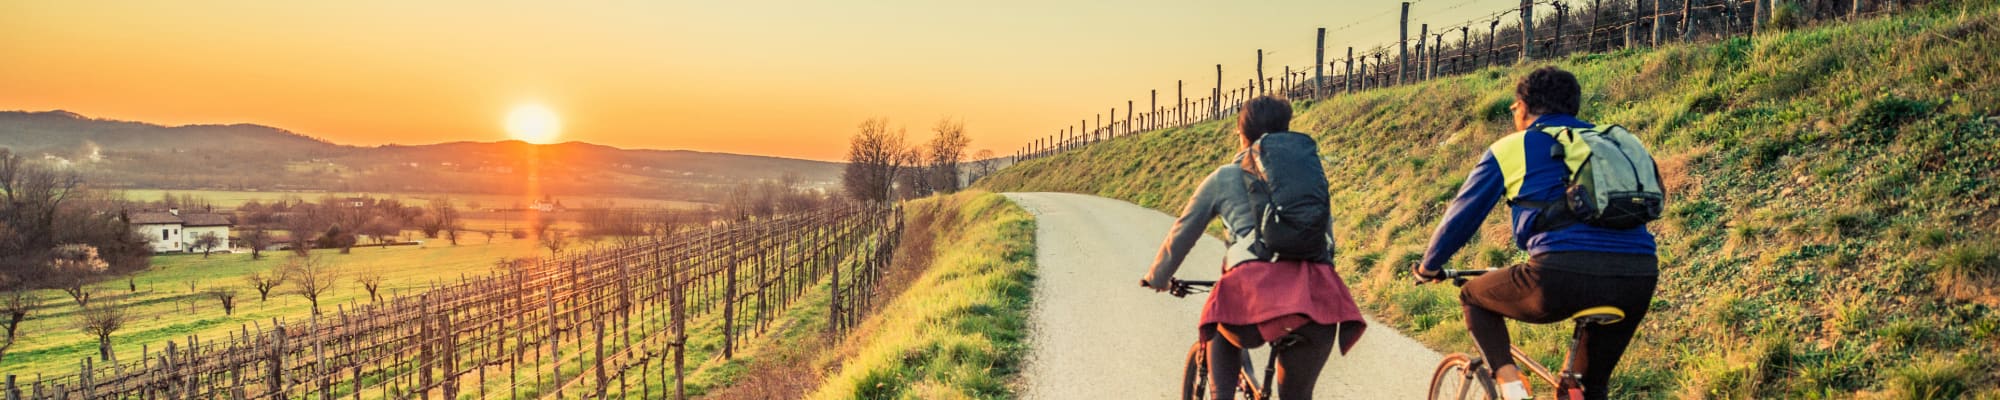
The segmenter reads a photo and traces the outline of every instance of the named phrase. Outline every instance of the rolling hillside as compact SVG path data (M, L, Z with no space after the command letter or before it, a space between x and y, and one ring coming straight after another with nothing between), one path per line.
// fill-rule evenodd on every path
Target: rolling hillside
M162 189L381 191L395 192L521 193L531 165L538 173L541 190L574 195L642 196L701 201L718 199L727 186L742 182L790 177L805 184L829 186L837 182L843 164L773 157L676 150L635 150L575 142L539 146L517 141L362 147L341 145L276 128L251 124L166 126L137 122L95 119L64 111L32 112L0 111L0 147L42 156L83 170L94 184L104 187Z
M1938 4L1890 17L1708 43L1573 57L1297 104L1295 128L1319 139L1331 183L1341 270L1370 311L1441 351L1470 350L1454 287L1410 285L1410 274L1445 207L1487 145L1507 133L1512 81L1531 68L1554 64L1577 73L1586 86L1584 119L1630 127L1652 147L1671 192L1669 216L1651 226L1661 237L1662 281L1651 315L1615 381L1621 391L1656 398L2000 398L2000 215L2000 52L2000 2L1986 0ZM1147 132L1012 166L977 184L994 191L1068 191L1118 198L1175 214L1201 179L1231 155L1236 140L1229 122L1212 122L1181 129ZM1526 258L1509 241L1505 213L1495 212L1476 241L1454 261L1455 267L1498 267ZM1568 325L1516 326L1516 342L1530 353L1552 358L1568 335Z

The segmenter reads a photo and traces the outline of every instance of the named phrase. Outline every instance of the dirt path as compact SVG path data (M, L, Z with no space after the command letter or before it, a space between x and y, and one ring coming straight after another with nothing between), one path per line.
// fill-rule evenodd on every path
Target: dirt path
M1126 202L1093 196L1059 193L1010 193L1006 196L1037 216L1038 274L1032 311L1035 329L1025 376L1027 399L1144 399L1177 398L1183 360L1193 340L1202 299L1192 297L1180 299L1137 287L1174 217ZM1441 356L1381 323L1372 324L1354 352L1332 359L1321 377L1316 398L1420 399L1433 367ZM1178 275L1183 279L1215 279L1222 254L1221 241L1204 237ZM1260 370L1267 354L1260 350L1253 354Z

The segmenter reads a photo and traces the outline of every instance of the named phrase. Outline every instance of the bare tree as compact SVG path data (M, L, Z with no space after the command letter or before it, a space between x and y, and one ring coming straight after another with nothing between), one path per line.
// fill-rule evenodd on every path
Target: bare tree
M870 118L861 123L855 136L851 137L848 158L849 163L843 173L843 186L850 197L861 201L880 202L888 200L897 170L905 165L907 148L904 130L890 131L887 118Z
M268 296L272 290L284 284L287 276L283 270L266 273L260 273L254 272L244 277L245 281L251 285L260 295L260 302L268 301Z
M313 314L320 314L319 299L332 289L340 275L338 268L318 257L308 257L292 257L283 268L285 279L293 285L292 293L298 295L311 303Z
M52 253L50 278L81 307L88 305L92 292L87 286L100 278L109 267L109 263L99 258L96 247L80 244L57 246Z
M125 309L114 302L109 301L83 307L78 311L75 323L77 328L85 333L97 337L101 361L116 361L115 356L112 351L111 336L117 331L123 328L127 320L127 314Z
M26 318L30 312L40 307L41 299L28 291L24 286L9 291L0 297L0 313L5 313L6 321L4 342L0 342L0 362L4 362L6 352L15 342L18 327Z
M377 242L381 247L387 247L390 243L394 242L394 237L401 232L402 227L390 218L378 217L372 219L367 223L361 226L359 233L368 236Z
M971 139L967 134L963 121L946 118L940 121L932 128L935 135L929 143L926 153L928 154L928 171L931 181L929 187L938 192L951 193L960 189L959 179L961 159L965 156L965 149L971 144Z
M215 248L220 246L223 239L214 232L205 232L197 236L197 237L190 247L194 248L201 249L204 259L208 258L210 254Z
M378 273L369 272L357 274L354 279L357 283L363 286L370 296L371 301L381 301L378 291L385 277Z
M973 177L969 180L975 180L993 174L998 168L998 160L991 149L980 149L973 158L977 160L972 167L971 176Z
M257 260L261 259L261 251L271 244L271 236L262 226L249 229L242 234L239 242L249 247L253 260Z
M314 246L317 232L324 230L329 224L322 221L328 218L319 206L301 201L294 209L294 214L282 218L280 227L287 232L293 253L299 256L309 255Z
M570 244L571 240L564 232L558 229L551 229L541 235L539 239L541 246L551 251L552 256L559 256L564 249Z
M81 191L82 180L75 173L28 165L25 157L0 147L0 226L9 232L0 235L0 254L31 251L37 252L55 247L58 213L63 209L62 204Z
M233 315L233 311L237 294L237 290L232 287L212 287L206 293L211 297L219 300L225 310L225 315Z
M430 200L427 211L429 215L423 228L427 237L436 237L436 232L442 232L452 245L458 245L458 233L462 229L459 212L453 205L452 200L448 197L439 197Z

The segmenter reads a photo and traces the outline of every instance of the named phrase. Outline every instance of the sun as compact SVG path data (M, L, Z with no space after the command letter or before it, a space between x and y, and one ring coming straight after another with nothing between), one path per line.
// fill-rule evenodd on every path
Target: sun
M559 119L554 112L547 108L538 104L527 104L515 107L507 116L505 123L506 130L512 138L526 142L540 144L546 144L551 143L557 139L561 128Z

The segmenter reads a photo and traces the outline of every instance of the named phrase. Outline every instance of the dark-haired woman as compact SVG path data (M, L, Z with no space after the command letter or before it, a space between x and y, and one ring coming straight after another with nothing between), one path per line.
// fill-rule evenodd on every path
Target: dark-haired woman
M1277 393L1284 399L1308 399L1332 349L1338 347L1345 355L1366 327L1350 293L1331 264L1331 240L1326 251L1311 259L1270 261L1275 258L1255 246L1256 224L1262 220L1266 197L1249 184L1263 178L1251 146L1268 133L1289 131L1291 105L1283 99L1267 96L1250 99L1240 110L1238 125L1241 141L1234 161L1217 168L1197 189L1166 239L1142 284L1156 290L1166 290L1176 270L1212 220L1221 218L1229 233L1224 272L1209 296L1198 329L1201 340L1208 341L1213 399L1234 399L1244 349L1253 348L1288 337L1297 340L1285 346L1278 359Z

